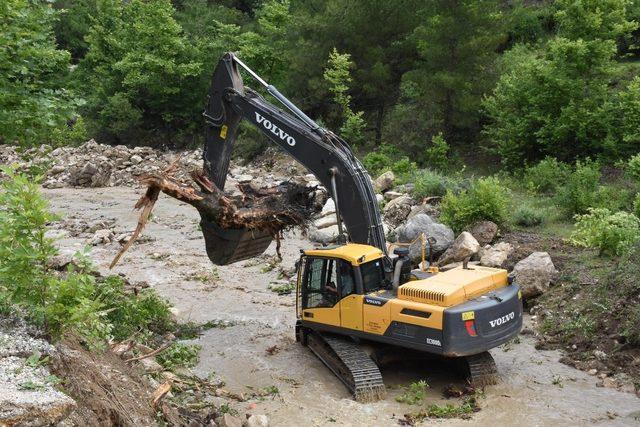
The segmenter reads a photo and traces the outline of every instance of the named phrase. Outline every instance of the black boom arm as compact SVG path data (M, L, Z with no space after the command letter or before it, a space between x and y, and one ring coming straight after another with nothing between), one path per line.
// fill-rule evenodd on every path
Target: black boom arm
M204 114L206 121L206 143L204 151L205 170L213 182L220 188L224 187L238 127L242 118L251 122L271 140L309 170L329 190L336 204L338 222L344 221L351 242L373 245L386 253L385 238L378 206L370 180L363 166L355 156L346 142L331 132L320 127L274 88L265 82L231 53L227 53L220 60L214 72L208 100ZM253 90L245 87L237 66L242 67L267 88L268 92L284 104L291 113L286 112L270 103Z

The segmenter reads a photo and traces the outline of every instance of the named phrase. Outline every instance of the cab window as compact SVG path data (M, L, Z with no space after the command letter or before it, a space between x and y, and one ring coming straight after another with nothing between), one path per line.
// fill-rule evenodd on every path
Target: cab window
M371 261L360 265L360 269L363 282L364 292L367 293L377 291L386 287L385 278L382 260L380 258L379 260Z
M339 284L340 286L340 293L341 299L349 295L356 293L355 278L353 268L351 264L343 260L337 260L338 264L338 269L340 280Z
M338 301L338 289L337 260L321 258L308 258L306 264L305 283L305 287L303 295L303 308L333 307Z

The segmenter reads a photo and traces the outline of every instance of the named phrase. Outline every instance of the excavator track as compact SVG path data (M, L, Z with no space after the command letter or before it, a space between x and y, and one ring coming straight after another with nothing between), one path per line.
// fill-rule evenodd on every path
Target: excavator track
M467 368L468 381L476 388L481 388L490 385L494 385L498 383L498 371L494 360L491 354L488 351L470 356L465 357L465 361Z
M355 343L349 340L315 332L309 332L307 345L316 355L345 385L353 395L356 401L364 403L377 401L385 397L386 391L381 374L378 367L369 356Z

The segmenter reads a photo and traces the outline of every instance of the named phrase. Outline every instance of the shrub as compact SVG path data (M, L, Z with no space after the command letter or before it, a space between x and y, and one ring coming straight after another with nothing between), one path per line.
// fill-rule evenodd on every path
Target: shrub
M525 170L524 181L526 188L540 194L550 194L555 193L558 188L562 185L571 172L570 166L552 157L547 157L535 165Z
M597 206L598 200L598 191L601 175L598 163L590 160L576 162L575 170L569 175L562 186L558 189L557 200L558 204L565 210L566 214L570 217L576 214L582 214L592 207Z
M63 275L50 270L50 261L57 253L53 240L46 236L46 224L56 218L48 212L46 200L39 194L37 184L25 176L4 167L8 179L0 183L0 307L4 313L17 310L38 326L42 327L51 338L56 339L68 333L78 336L91 348L103 346L109 338L124 339L141 330L146 333L162 334L174 328L168 305L151 290L145 290L137 295L125 293L122 279L117 277L97 278L92 273L92 263L77 254L77 267L70 268Z
M107 319L113 326L113 338L117 340L124 340L131 337L135 333L141 330L148 331L160 335L175 329L175 324L169 310L169 304L151 289L145 289L136 294L124 292L124 282L119 276L109 276L100 283L96 292L100 298L108 303L109 309Z
M634 243L640 239L640 219L634 215L626 212L611 213L607 208L590 208L586 214L576 216L576 220L575 229L571 236L570 241L579 246L597 248L601 255L621 255L627 251Z
M412 176L411 180L414 185L412 192L412 195L419 199L431 196L444 196L448 190L456 191L459 190L460 182L454 178L448 177L436 171L429 169L421 169Z
M630 158L627 164L627 174L636 181L640 183L640 154L638 154Z
M87 140L87 130L83 118L80 116L76 118L75 123L71 124L65 124L51 131L49 137L51 144L58 147L67 145L78 146Z
M539 209L537 209L529 205L522 205L515 209L513 216L513 222L518 225L525 227L532 227L544 223L546 218L545 212Z
M413 174L417 171L417 166L415 162L411 162L407 156L401 158L397 161L391 165L391 169L394 173L397 178L400 182L405 182Z
M432 144L425 152L425 161L428 166L441 171L447 170L449 167L449 160L448 155L450 148L448 144L441 133L439 133L432 138Z
M167 349L160 353L157 357L158 362L166 369L173 369L183 367L194 367L198 361L199 357L198 355L201 348L200 346L192 344L186 344L174 342Z
M476 180L468 190L464 190L457 194L452 191L448 191L442 201L441 206L441 219L456 231L460 231L465 227L477 221L484 220L489 220L498 223L503 223L507 215L508 193L508 189L503 186L497 178L493 177L488 177Z
M425 399L427 390L431 386L424 380L419 380L421 381L411 383L402 395L396 397L396 401L401 403L405 403L411 405L416 405L421 403Z
M364 156L363 160L363 164L372 176L377 176L386 171L391 169L392 160L389 156L383 153L377 151L373 151Z

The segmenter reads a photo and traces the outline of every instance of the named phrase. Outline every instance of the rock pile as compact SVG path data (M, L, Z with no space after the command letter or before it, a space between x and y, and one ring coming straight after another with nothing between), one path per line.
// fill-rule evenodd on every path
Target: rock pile
M30 170L44 175L43 187L48 188L81 187L127 186L137 184L137 178L142 175L160 171L165 168L180 154L182 163L188 167L202 167L202 149L178 152L168 151L162 152L149 147L140 147L130 148L122 145L112 146L98 143L93 139L77 147L64 147L54 148L44 145L21 152L14 146L0 146L0 164L17 164L19 170Z
M34 338L29 335L25 324L11 324L5 319L0 326L0 394L0 425L56 425L70 414L76 405L74 400L56 389L57 380L41 362L46 357L54 357L56 349L44 340Z

